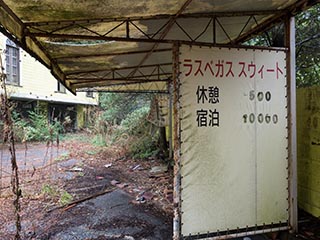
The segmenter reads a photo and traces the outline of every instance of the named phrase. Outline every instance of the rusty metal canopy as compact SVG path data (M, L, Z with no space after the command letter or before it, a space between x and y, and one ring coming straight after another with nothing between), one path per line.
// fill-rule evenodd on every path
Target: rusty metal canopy
M74 93L78 90L92 88L99 90L116 91L147 91L166 92L172 77L172 44L177 41L181 43L216 46L223 45L238 45L253 35L262 31L276 23L289 14L295 14L305 8L316 3L318 1L297 0L168 0L30 0L0 0L0 30L48 67L55 77Z

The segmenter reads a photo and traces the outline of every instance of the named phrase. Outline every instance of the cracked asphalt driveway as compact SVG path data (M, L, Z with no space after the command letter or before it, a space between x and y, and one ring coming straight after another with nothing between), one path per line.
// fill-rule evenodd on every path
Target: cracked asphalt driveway
M57 211L54 218L56 219L55 224L46 229L45 233L32 233L39 239L65 240L106 239L144 239L167 240L172 238L171 225L170 219L160 215L153 209L143 204L133 204L133 197L120 189L119 189L84 202L66 211Z
M99 240L108 239L141 240L145 239L164 240L172 239L171 190L171 177L168 172L160 176L150 176L150 169L155 165L159 164L158 160L134 160L123 157L125 153L120 149L101 149L86 143L68 141L58 148L54 146L49 148L44 144L29 144L27 150L21 145L17 145L17 161L19 165L22 192L21 205L21 238L27 240ZM9 154L2 148L2 162L1 166L2 176L0 191L0 240L7 240L14 239L15 229L14 211L12 207L12 200L9 186L10 174ZM73 198L69 205L61 204L61 199L64 193L70 194ZM146 200L141 202L136 199L141 193L145 193ZM120 181L119 185L111 184L115 180ZM80 171L70 171L74 169L80 169ZM169 212L165 210L169 207Z

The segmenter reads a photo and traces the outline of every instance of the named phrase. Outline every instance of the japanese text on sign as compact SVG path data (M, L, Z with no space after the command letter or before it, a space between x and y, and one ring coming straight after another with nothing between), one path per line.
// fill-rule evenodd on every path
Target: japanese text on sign
M267 76L268 77L272 77L277 79L284 74L284 70L280 67L278 62L275 62L274 66L266 66L263 64L258 65L252 61L249 62L241 61L236 62L223 60L217 60L217 62L212 61L204 61L200 59L194 59L196 60L188 59L183 59L183 66L185 69L185 76L204 76L204 74L208 74L213 77L218 78L228 77L231 78L238 78L242 77L249 78L258 78L263 79ZM235 71L236 65L240 70Z
M207 89L206 87L202 85L197 87L196 95L197 97L197 103L198 105L206 103L212 104L216 104L219 103L219 88L216 86L209 86ZM210 127L219 126L219 112L215 109L206 109L200 108L202 109L196 110L197 121L198 127Z

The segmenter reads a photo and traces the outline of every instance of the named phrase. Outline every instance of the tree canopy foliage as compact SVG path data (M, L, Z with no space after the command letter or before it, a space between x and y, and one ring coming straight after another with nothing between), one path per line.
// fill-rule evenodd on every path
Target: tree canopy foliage
M297 87L305 87L320 84L320 13L320 4L316 4L316 5L301 13L295 17L296 23L296 73ZM250 40L245 44L252 45L256 45L274 47L284 47L284 28L283 23L275 26L261 35Z
M303 12L296 17L296 57L297 85L298 87L302 87L320 84L320 4L318 4L313 7L304 12Z

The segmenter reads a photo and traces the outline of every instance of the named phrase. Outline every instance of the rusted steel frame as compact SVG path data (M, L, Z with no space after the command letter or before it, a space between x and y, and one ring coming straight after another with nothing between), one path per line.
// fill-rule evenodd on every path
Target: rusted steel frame
M126 86L130 84L127 84L121 83L113 84L109 84L105 82L94 82L96 83L92 83L97 87L104 87L121 86ZM76 88L92 87L92 85L88 85L88 83L76 83L71 85ZM141 82L137 83L131 83L131 85L139 85L141 89L146 90L146 88L144 86L145 84ZM152 88L152 84L151 86L148 87Z
M125 90L124 91L122 86L115 86L114 90L112 86L111 86L112 87L102 88L104 87L92 88L81 88L76 91L79 92L89 92L87 91L94 92L105 92L124 93L141 93L154 94L167 95L170 93L166 90L154 90L156 89L150 90L152 89L148 90L130 89Z
M116 22L129 21L127 20L134 21L155 20L159 20L168 19L174 16L169 14L158 14L160 15L142 16L123 17L109 18L93 18L74 20L62 20L52 21L30 22L25 22L26 27L37 26L46 26L66 24L90 24L106 22ZM261 11L246 11L224 12L210 12L190 13L180 14L178 18L201 18L206 17L210 18L217 17L235 17L239 16L262 15L267 15L274 14L282 12L282 10L265 10ZM1 4L1 0L0 3Z
M131 25L132 25L140 32L141 32L146 38L151 39L153 38L151 37L144 31L138 26L133 22L135 21L130 21Z
M291 232L297 232L298 228L297 187L297 148L296 144L297 140L296 127L296 85L295 64L296 60L295 55L295 19L289 15L287 15L285 21L285 42L289 50L286 54L287 86L287 103L288 119L287 117L288 125L288 187L289 195L288 193L289 213L289 223L291 227Z
M151 37L153 40L157 34L158 35L163 29L166 29L164 28L168 25L168 21L166 21Z
M167 73L163 73L143 74L143 75L126 77L124 76L121 78L114 77L110 78L94 77L74 77L66 78L66 80L83 81L100 81L111 80L115 80L124 79L128 81L132 81L138 78L145 79L145 81L151 80L148 78L151 77L166 76L170 76L173 74L168 72ZM157 80L164 81L162 80L157 78Z
M129 93L146 94L163 94L165 95L170 94L166 91L162 90L134 90L130 89L124 90L119 90L122 88L118 88L118 91L117 89L111 90L102 90L104 89L98 90L93 90L93 92L100 92L117 93ZM79 91L76 92L85 92L88 90L84 91L81 90Z
M75 77L80 78L92 77L97 78L106 78L112 74L113 79L114 77L114 72L112 71L108 71L110 72L107 72L101 75L102 74L98 74L94 72L90 73L83 73L75 76ZM67 80L73 77L66 77Z
M159 72L165 73L164 69L161 67L164 65L158 65L157 67ZM172 76L172 73L171 74Z
M278 23L284 19L289 13L293 15L308 7L312 5L312 1L305 0L301 0L299 1L298 1L294 4L280 11L275 12L272 17L265 21L246 33L234 40L234 43L237 44L244 42L253 36L261 32L265 31L269 29L277 23Z
M194 40L182 26L176 21L175 22L175 23L182 31L190 40L190 41L194 41Z
M81 29L88 31L90 33L100 36L106 36L107 34L108 33L104 34L101 34L95 31L94 31L87 27L83 26L79 24L76 24L76 26L77 26ZM115 27L111 30L109 31L111 32L113 31L123 24L123 23Z
M217 30L216 23L216 17L213 17L212 32L213 37L212 35L213 39L213 44L216 44L217 43L216 38L216 28Z
M112 77L115 78L116 78L116 76L120 77L121 78L127 78L118 71L113 70L112 73ZM106 76L105 74L104 76Z
M159 71L159 67L157 65L150 74L145 74L139 70L139 71L141 75L129 77L129 76L122 75L119 71L112 71L108 72L102 76L97 75L93 73L85 74L80 75L75 77L67 77L66 80L84 80L88 81L93 80L111 80L115 79L116 80L120 78L121 79L133 80L137 78L145 78L143 79L148 80L152 77L157 77L158 80L161 80L160 77L161 76L171 77L172 73L170 72L166 72L162 71L162 72ZM111 75L112 74L111 78L109 77L107 77ZM156 70L158 72L155 74Z
M53 57L53 59L61 60L66 59L74 59L85 58L104 57L113 56L128 55L139 54L143 54L148 52L151 50L142 50L140 51L128 51L124 52L106 53L99 53L87 55L80 54L76 55L64 56L57 57ZM161 49L157 49L153 52L167 52L173 50L170 48L165 48Z
M136 82L131 82L115 83L111 83L104 85L102 85L94 87L88 87L86 86L82 87L78 87L81 89L86 88L86 89L90 88L90 89L92 88L97 89L109 87L119 87L119 88L127 86L137 85L141 86L146 84L144 83L152 83L154 82L138 81ZM165 88L161 89L164 90L165 90ZM157 83L156 81L155 83Z
M97 79L91 78L93 79L68 79L68 80L72 86L73 85L85 83L92 83L99 82L99 83L103 82L122 81L130 83L141 82L145 83L152 82L166 82L169 80L167 79L157 79L159 78L154 79L150 79L136 78L132 79L122 78L117 78L101 79Z
M179 66L179 46L177 42L173 46L173 104L174 128L173 139L174 143L174 200L174 208L173 231L173 239L176 240L180 239L181 229L181 158L180 154L181 149L180 142L180 130L181 132L180 125L180 94L179 87L180 89L179 76L180 71Z
M208 29L213 20L213 18L210 18L208 23L204 29L193 41L197 41L205 32L207 32Z
M61 30L69 28L73 26L79 26L76 24L69 24L67 25L63 25L62 27L56 28L50 31L41 29L41 28L34 26L29 27L27 28L29 31L32 30L38 31L44 33L52 33L57 32Z
M238 35L239 38L243 32L248 25L251 19L254 18L255 20L254 16L249 16L249 17L243 28L241 30L239 34Z
M44 33L51 34L55 32L56 32L76 26L78 28L83 29L95 35L100 36L106 36L110 33L114 31L124 24L127 21L123 21L117 25L114 27L113 27L104 34L101 34L97 32L92 30L89 28L85 26L81 25L81 23L71 23L67 25L62 24L64 25L63 26L52 30L44 30L38 27L32 26L28 27L29 31L33 29L34 30ZM127 28L127 38L128 36L128 32L129 30ZM60 26L59 24L58 26Z
M85 92L89 91L100 92L105 92L107 87L109 89L106 91L115 91L126 92L128 90L122 90L125 88L127 88L130 92L145 93L160 93L167 94L169 93L167 89L165 88L158 90L152 89L152 86L149 87L149 89L143 88L143 90L135 90L128 88L132 85L138 85L140 89L144 83L136 82L138 83L128 83L120 84L122 83L116 84L111 84L104 86L95 87L91 88L92 87L86 87L78 89L77 92ZM113 90L109 90L112 89L113 87Z
M169 94L168 98L169 98L169 118L169 137L168 135L169 141L169 159L173 159L173 124L173 89L172 82L168 82L167 86L167 90Z
M115 71L127 70L136 68L138 66L127 66L129 67L125 67L110 69L96 69L84 71L70 71L65 73L67 77L68 76L71 75L84 74L100 72ZM139 67L141 68L151 68L159 66L169 66L173 64L171 63L162 63L158 64L153 64L143 65Z
M268 31L264 31L263 33L267 39L268 48L269 47L271 47L272 43L271 45L271 41L270 37L268 33ZM259 24L256 18L254 16L253 18L254 20L256 25L258 25Z
M144 74L139 70L137 71L141 73L141 75L137 76L132 76L127 78L129 79L133 79L141 77L147 77L145 78L153 77L157 77L164 76L171 77L172 75L172 73L170 72L165 72L159 73L161 72L154 73L158 70L157 69L156 67L153 72L149 74Z
M107 36L107 35L115 30L125 23L127 22L125 21L121 21L123 22L119 24L108 31L102 36Z
M126 21L126 37L129 38L130 38L130 22L128 21Z
M195 42L183 40L165 39L159 40L161 39L154 39L134 38L112 37L95 36L89 35L64 34L54 34L34 33L27 33L28 36L33 36L39 38L54 38L63 40L67 39L68 40L72 39L72 40L76 39L81 40L100 40L109 41L130 42L134 42L157 43L157 45L164 43L172 44L176 42L178 42L181 44L200 46L217 47L230 47L230 44L226 43L222 43L202 42ZM234 44L231 46L240 48L244 48L244 46L239 44L238 45L234 43ZM262 47L258 47L261 49L268 49L270 48ZM246 46L246 48L250 48L250 46ZM153 51L152 50L151 48L149 52ZM276 50L276 47L272 49Z
M114 81L97 82L93 83L93 84L97 85L94 87L106 87L123 86L138 85L141 89L147 83L151 84L149 87L150 89L154 87L153 86L152 84L160 83L161 81L154 80L155 81L146 81L137 79L138 80L134 82L120 81L116 82L118 83L114 83ZM85 88L92 87L92 83L84 83L73 83L72 86L78 88ZM162 82L166 82L164 81L162 81ZM145 88L144 89L145 91Z
M124 78L128 79L142 77L146 77L144 78L155 76L170 76L173 74L170 72L166 72L161 68L157 65L155 67L154 65L152 72L147 74L144 73L139 70L137 71L141 74L139 75L131 76L131 77L121 74L120 71L116 70L112 70L107 72L101 76L101 75L96 74L96 72L86 73L79 74L75 76L70 76L66 77L66 80L75 79L73 80L92 79L106 79L111 73L112 75L112 79L118 78L115 76L119 76L119 77L124 79ZM157 71L157 74L154 73ZM161 69L161 73L160 71Z
M218 24L228 39L229 39L230 43L233 41L225 29L221 23L218 18L215 18L216 23L218 23Z
M277 227L273 228L265 229L260 230L248 231L243 232L235 233L213 237L204 238L207 240L213 240L230 239L239 238L253 235L264 234L274 232L278 232L288 230L288 227ZM199 239L197 238L192 238L186 237L186 239Z
M67 29L74 26L80 26L77 24L71 24L69 25L60 27L60 28L55 29L51 31L48 32L51 33L57 32L62 30Z
M158 40L163 40L165 37L169 32L174 24L176 20L179 16L188 6L192 1L193 0L186 0L185 2L175 15L171 16L169 20L168 19L168 23L161 34L160 35ZM145 62L152 54L155 49L159 46L160 42L156 42L150 50L145 56L139 63L137 68L133 70L133 71L129 74L134 75L138 68L145 63Z
M155 67L152 71L152 72L147 74L143 73L139 68L137 72L141 74L140 75L136 75L129 78L133 78L133 79L137 77L143 77L147 79L149 78L147 77L152 77L156 76L158 80L159 79L159 75L158 71L157 74L153 74L157 71L158 67ZM161 74L163 77L163 75L167 76L172 74L170 73L166 74Z

